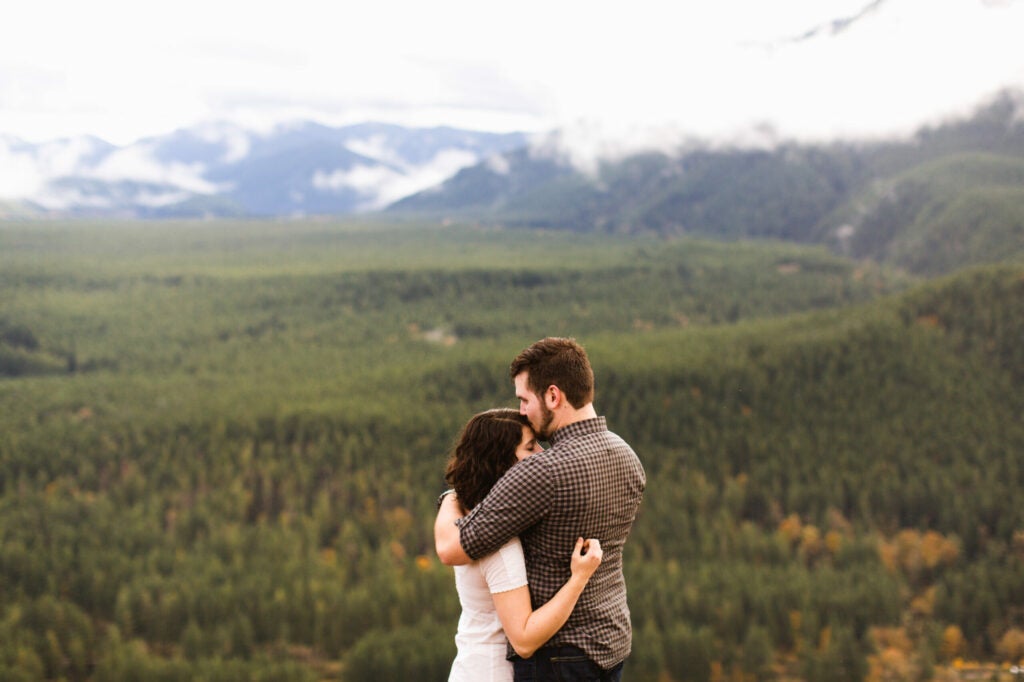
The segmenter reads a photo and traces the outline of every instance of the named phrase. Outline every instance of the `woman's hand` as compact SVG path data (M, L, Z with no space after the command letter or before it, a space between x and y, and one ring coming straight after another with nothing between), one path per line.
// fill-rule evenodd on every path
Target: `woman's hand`
M588 580L600 565L603 555L599 540L593 538L585 540L581 537L577 540L571 560L571 571L573 576Z
M517 654L523 658L529 658L564 625L586 587L590 578L603 560L603 551L597 538L586 540L582 537L577 540L571 559L571 576L550 600L535 611L532 610L528 586L491 594L505 633Z

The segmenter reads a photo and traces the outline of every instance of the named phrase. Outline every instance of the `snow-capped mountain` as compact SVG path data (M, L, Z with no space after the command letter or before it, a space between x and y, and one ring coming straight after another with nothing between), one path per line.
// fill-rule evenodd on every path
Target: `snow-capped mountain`
M256 133L228 123L209 123L119 147L90 136L35 144L0 135L0 213L75 215L143 217L236 216L287 216L317 214L342 214L373 210L442 182L462 169L527 143L524 134L501 134L445 128L410 128L374 122L337 128L305 122L280 126L267 133Z

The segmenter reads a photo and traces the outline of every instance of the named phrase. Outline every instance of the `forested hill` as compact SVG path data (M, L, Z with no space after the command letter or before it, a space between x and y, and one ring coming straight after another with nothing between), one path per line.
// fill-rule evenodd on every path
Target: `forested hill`
M556 155L526 148L461 171L441 186L404 199L389 207L391 212L437 215L511 225L554 227L580 231L684 233L724 238L778 238L804 243L824 243L845 254L876 258L924 273L948 272L965 265L992 262L1024 250L1024 120L1020 115L1022 93L1005 93L966 119L919 130L910 140L819 145L781 144L770 150L694 148L674 153L649 153L601 164L595 173L582 172Z
M516 351L545 333L572 333L585 343L596 367L598 411L636 448L649 475L643 508L624 558L636 636L628 670L631 680L918 680L948 674L959 659L1007 662L1024 659L1024 506L1016 503L1024 483L1024 267L985 266L917 284L815 247L566 233L411 226L295 224L0 225L0 629L0 680L445 680L452 660L458 605L451 573L432 553L433 506L451 439L470 413L515 402L505 369Z

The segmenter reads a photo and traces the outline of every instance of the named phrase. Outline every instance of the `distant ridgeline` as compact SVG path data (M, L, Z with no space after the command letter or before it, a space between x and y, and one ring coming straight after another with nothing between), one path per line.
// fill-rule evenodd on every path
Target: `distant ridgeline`
M695 149L637 155L620 161L601 163L595 173L584 173L556 154L524 149L504 154L500 165L492 160L463 170L442 185L396 202L388 211L477 220L485 223L621 233L695 234L723 239L762 238L826 244L844 255L873 258L921 273L936 274L966 265L994 262L1024 251L1024 95L1006 92L968 119L923 129L907 141L803 145L785 142L770 150Z

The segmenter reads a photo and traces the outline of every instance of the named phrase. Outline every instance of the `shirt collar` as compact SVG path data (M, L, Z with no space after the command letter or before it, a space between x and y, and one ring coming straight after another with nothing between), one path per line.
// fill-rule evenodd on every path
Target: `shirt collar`
M598 417L587 419L569 424L556 430L552 435L549 442L552 446L563 440L578 436L586 435L607 430L605 417L599 415Z

